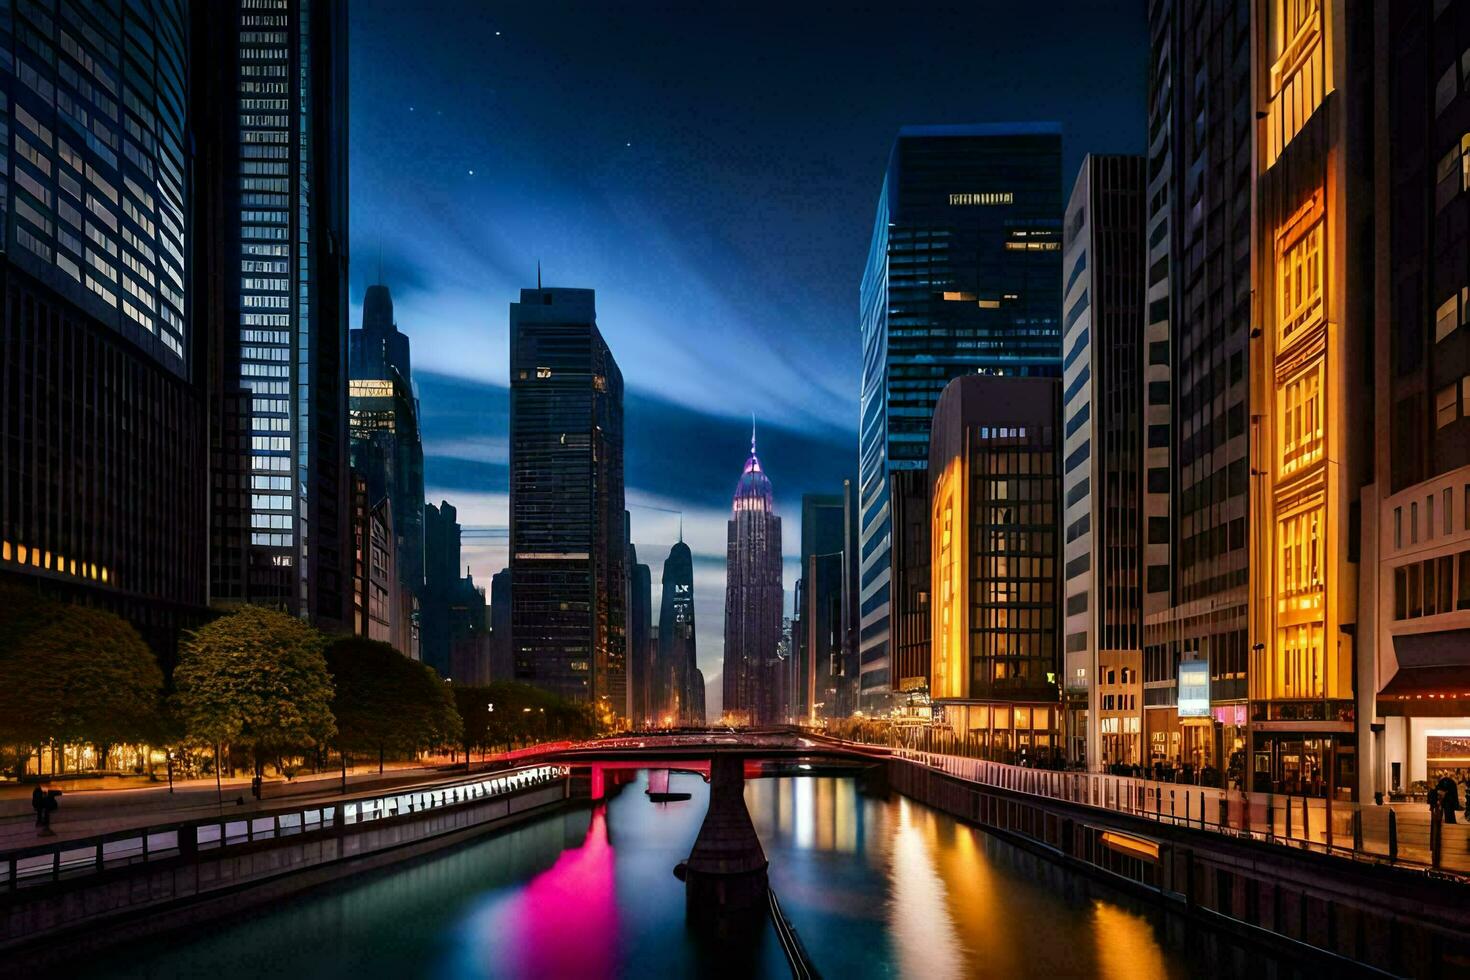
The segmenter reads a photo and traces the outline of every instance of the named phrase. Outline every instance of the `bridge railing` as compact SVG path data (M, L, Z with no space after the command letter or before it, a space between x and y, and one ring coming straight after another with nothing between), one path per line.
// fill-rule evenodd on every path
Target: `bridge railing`
M1319 798L1223 789L1106 774L1033 769L974 758L884 746L890 754L978 784L1125 813L1167 824L1291 845L1355 859L1470 874L1470 823L1445 823L1426 806L1369 805ZM856 748L873 750L868 743L846 742Z
M110 869L312 833L342 829L371 822L510 795L563 778L566 769L553 765L537 765L464 779L430 787L408 788L329 801L319 801L232 817L224 815L123 830L0 852L0 890L13 891L21 888L96 874Z

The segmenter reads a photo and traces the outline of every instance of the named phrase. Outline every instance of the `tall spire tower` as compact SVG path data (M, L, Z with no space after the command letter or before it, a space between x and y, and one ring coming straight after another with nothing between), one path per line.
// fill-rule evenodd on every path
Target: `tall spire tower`
M754 422L752 418L751 451L735 489L727 540L727 582L723 684L723 713L730 724L769 724L782 722L787 714L779 664L782 608L781 521L775 513L771 482L764 472L756 452Z

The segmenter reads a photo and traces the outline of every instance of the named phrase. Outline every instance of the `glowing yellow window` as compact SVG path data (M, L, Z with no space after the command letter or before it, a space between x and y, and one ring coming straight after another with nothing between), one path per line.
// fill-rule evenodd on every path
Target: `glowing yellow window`
M1323 297L1323 221L1321 215L1321 197L1320 192L1288 224L1278 240L1277 265L1277 301L1280 344L1284 347L1305 333L1305 329L1321 321Z
M1281 447L1280 454L1280 474L1285 476L1318 461L1322 456L1324 429L1324 415L1322 407L1322 366L1320 362L1287 382L1277 393Z
M1307 612L1321 608L1322 598L1323 531L1324 511L1320 504L1289 515L1279 522L1277 539L1279 582L1278 611L1283 614Z

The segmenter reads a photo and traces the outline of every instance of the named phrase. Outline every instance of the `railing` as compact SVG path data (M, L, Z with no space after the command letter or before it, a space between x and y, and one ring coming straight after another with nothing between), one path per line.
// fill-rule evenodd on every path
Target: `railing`
M46 845L37 845L0 854L0 889L9 890L90 875L115 868L323 831L328 831L510 795L560 779L566 774L562 766L541 765L462 780L429 788L406 789L328 802L318 802L235 818L220 816L151 827L134 828Z
M818 980L819 975L814 964L794 928L785 914L774 890L768 887L767 892L772 922L782 949L792 973L793 980Z
M1104 774L1037 770L977 759L891 747L891 754L982 785L1125 813L1163 823L1296 846L1348 858L1470 874L1470 824L1440 822L1427 806L1398 807L1194 786Z

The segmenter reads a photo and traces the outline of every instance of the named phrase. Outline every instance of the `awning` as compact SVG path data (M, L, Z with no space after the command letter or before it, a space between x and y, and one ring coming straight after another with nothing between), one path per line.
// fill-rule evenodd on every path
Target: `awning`
M1405 666L1400 668L1377 696L1379 714L1393 716L1456 716L1470 714L1470 665Z

